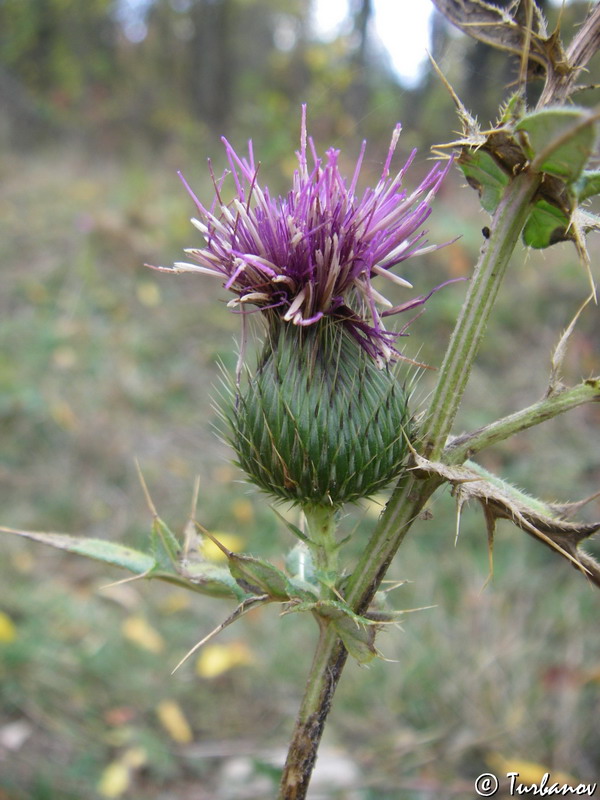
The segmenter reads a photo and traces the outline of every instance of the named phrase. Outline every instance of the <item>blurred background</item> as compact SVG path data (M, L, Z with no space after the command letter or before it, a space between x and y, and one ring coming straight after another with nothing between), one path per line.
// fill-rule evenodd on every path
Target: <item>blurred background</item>
M425 0L16 0L0 0L0 249L3 267L0 273L0 523L21 529L65 531L144 547L152 523L134 469L138 457L160 515L179 532L189 514L194 476L201 477L197 518L235 548L278 560L293 543L264 498L244 483L214 431L213 387L219 383L219 363L234 365L238 319L225 308L226 292L208 278L151 273L143 263L170 264L200 239L188 219L195 211L175 172L181 169L201 200L213 198L207 156L219 175L224 165L222 134L241 152L252 137L263 181L274 193L286 191L295 165L302 102L308 103L309 127L320 153L334 145L351 175L362 138L368 139L362 186L378 179L396 121L404 124L396 164L420 148L406 184L413 187L429 167L430 145L455 139L458 126L451 99L427 63L428 48L459 95L484 126L494 120L516 72L512 61L452 30ZM99 797L263 800L271 795L309 666L316 630L311 618L280 617L273 607L252 614L171 677L171 670L189 648L232 610L232 606L161 585L138 582L102 588L124 577L121 572L5 535L0 546L0 800L86 800ZM388 660L364 669L348 664L326 732L312 797L371 800L471 797L474 776L486 771L526 770L523 760L588 783L600 778L598 598L582 576L506 522L499 525L490 583L485 527L478 509L466 509L455 547L455 501L443 492L432 502L433 519L414 526L389 575L408 582L394 593L397 608L431 607L407 616L403 628L380 635L379 646ZM544 253L517 250L455 430L469 430L537 400L547 388L551 350L590 289L573 247L560 243ZM481 462L543 499L579 500L599 489L598 409L584 407L482 454ZM441 188L429 226L431 242L462 238L435 254L408 262L403 273L421 294L446 279L471 274L488 220L456 169ZM438 367L466 288L459 282L434 295L404 341L406 354ZM587 307L571 340L564 370L567 382L598 373L598 308ZM342 523L353 553L375 523L385 496L348 512ZM562 13L566 39L589 3L569 2ZM435 370L424 371L414 393L417 414L433 384ZM598 501L580 513L589 520L600 516ZM599 91L589 91L580 102L597 104ZM590 84L599 74L597 59L590 64ZM559 10L548 4L545 11L554 22Z

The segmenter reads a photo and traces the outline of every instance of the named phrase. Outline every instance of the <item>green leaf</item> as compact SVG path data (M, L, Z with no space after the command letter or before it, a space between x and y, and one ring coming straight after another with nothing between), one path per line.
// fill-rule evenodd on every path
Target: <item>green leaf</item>
M355 622L346 616L333 620L332 625L351 656L360 664L369 664L378 654L374 644L376 630L373 626L367 627L363 627L357 626Z
M360 664L367 664L378 655L374 643L380 620L372 620L357 614L343 601L324 600L310 601L306 600L295 604L287 609L286 613L291 613L311 611L327 620L341 640L351 656ZM385 621L389 621L386 617Z
M531 161L541 156L542 160L538 167L539 171L559 177L567 183L573 183L579 178L593 151L596 137L595 116L586 109L580 108L548 108L525 115L514 128L527 134L522 141L523 148Z
M585 170L574 186L575 192L578 199L581 202L593 196L600 194L600 171L592 170Z
M248 597L227 569L206 561L194 563L187 563L178 567L178 572L186 583L180 582L185 586L205 595L216 597L234 598L241 601Z
M290 531L292 534L305 543L309 541L309 538L295 525L283 517L277 510L277 509L272 506L271 505L271 509Z
M287 589L289 599L294 600L297 598L303 601L313 601L318 599L318 591L316 587L307 581L297 577L293 577L288 580Z
M246 597L227 570L209 563L199 564L189 569L169 566L166 570L159 564L153 555L119 544L104 540L58 533L15 530L7 527L0 527L0 531L17 535L78 555L88 557L101 562L129 570L136 576L159 579L208 596L233 598L239 600Z
M266 560L243 554L230 553L228 557L230 573L245 592L256 594L268 594L273 600L285 601L289 600L289 579L283 572Z
M544 199L539 199L535 204L524 227L522 237L526 245L537 249L544 248L566 239L570 218L562 209Z
M509 181L509 176L496 161L490 153L483 149L468 149L464 148L458 160L458 163L470 186L476 190L480 197L482 207L490 214L494 213L499 203L505 188Z
M156 561L157 566L163 569L170 571L172 566L177 564L180 553L180 544L173 533L160 517L155 516L152 524L151 533L151 551Z
M15 534L36 541L76 554L85 556L102 562L121 567L137 574L144 574L153 570L156 566L156 560L149 554L109 541L92 538L74 536L58 533L23 531L4 527L0 527L0 531Z

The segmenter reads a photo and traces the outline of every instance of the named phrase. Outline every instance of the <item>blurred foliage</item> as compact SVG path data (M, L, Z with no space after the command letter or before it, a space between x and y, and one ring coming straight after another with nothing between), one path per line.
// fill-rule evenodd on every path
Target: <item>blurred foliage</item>
M284 189L295 164L300 101L309 103L309 125L320 150L335 144L351 165L361 137L369 136L364 181L377 180L395 121L404 122L403 153L418 144L421 152L406 181L416 185L430 142L449 140L456 125L451 101L428 72L414 91L398 85L361 15L368 3L353 3L351 19L337 39L327 44L314 37L307 0L154 0L138 18L110 0L0 0L0 137L6 154L0 166L1 259L0 288L0 502L3 525L95 535L139 547L151 526L132 460L138 456L160 514L179 531L188 516L193 477L201 475L198 517L210 530L238 536L239 548L275 559L293 542L261 496L242 484L227 450L214 435L210 387L219 383L219 360L233 368L238 324L219 285L189 274L174 278L145 271L144 262L170 263L198 240L188 221L192 206L174 174L182 166L200 198L210 200L212 189L203 161L209 152L220 169L222 132L237 145L252 135L263 178L276 190ZM170 674L180 657L225 615L222 603L142 582L101 589L124 574L22 542L0 540L0 800L93 800L127 780L127 800L267 798L272 758L287 740L315 641L312 621L259 610L217 642L222 647ZM442 493L432 505L433 519L414 530L390 576L411 581L396 592L397 607L437 606L407 617L403 631L393 630L378 643L386 656L400 663L347 669L326 734L324 761L339 747L359 770L360 800L472 796L472 781L496 757L531 760L589 781L599 774L597 739L599 660L596 600L582 578L507 523L497 534L494 581L482 592L488 569L485 535L479 516L466 510L456 548L453 500ZM563 242L540 255L518 250L472 378L456 429L471 429L532 402L545 391L551 350L587 292L587 279L571 247ZM597 448L598 409L583 408L486 452L484 464L545 499L574 500L596 491L600 478ZM429 224L431 241L460 240L405 267L416 293L472 270L488 219L456 171L444 185ZM474 67L474 46L435 19L433 54L468 107L470 83L481 89L472 106L482 119L494 116L507 78L494 61ZM438 366L465 289L460 283L436 293L404 342L409 355ZM566 380L597 372L598 313L586 309L570 342ZM356 539L375 522L379 504L348 512L342 526ZM416 383L413 405L417 413L436 377L426 369ZM582 14L575 2L564 10L567 25Z
M315 29L312 0L95 0L84 3L73 0L1 0L0 5L0 95L5 114L0 134L14 144L28 146L64 135L103 150L128 150L141 141L151 149L182 143L198 147L226 131L251 130L275 158L287 152L290 130L295 130L298 104L308 101L313 117L319 120L319 135L348 137L360 120L361 134L377 138L388 131L388 123L382 124L381 108L393 108L411 131L419 130L426 143L434 141L452 105L432 70L426 70L419 87L400 90L388 59L372 30L373 3L368 0L351 2L348 22L332 42L321 41ZM432 18L431 52L460 96L467 96L471 110L485 120L494 118L499 101L516 75L517 64L503 54L456 34L436 11ZM586 2L572 2L560 14L560 25L568 37L586 9ZM598 92L583 93L581 102L597 103ZM553 26L558 18L557 8L546 8Z

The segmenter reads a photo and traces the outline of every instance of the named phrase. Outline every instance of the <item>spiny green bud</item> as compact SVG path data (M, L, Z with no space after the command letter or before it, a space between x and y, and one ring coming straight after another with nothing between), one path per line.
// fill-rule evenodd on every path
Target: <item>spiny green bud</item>
M392 371L386 367L380 369L373 359L340 322L326 318L308 327L275 322L271 325L255 373L249 375L224 414L230 426L230 441L237 455L239 464L253 482L268 493L303 506L325 505L334 507L372 495L399 474L406 456L409 415L405 391Z

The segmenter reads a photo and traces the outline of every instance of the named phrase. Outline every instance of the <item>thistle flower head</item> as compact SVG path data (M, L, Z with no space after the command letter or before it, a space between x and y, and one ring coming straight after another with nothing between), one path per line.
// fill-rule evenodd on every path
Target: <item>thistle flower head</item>
M410 288L410 284L391 270L410 257L438 248L426 245L423 224L431 212L431 201L449 167L436 164L414 192L403 189L404 175L414 156L393 176L391 166L401 127L395 129L381 176L375 187L356 193L365 147L364 142L351 181L343 179L338 165L339 151L331 149L321 159L306 131L306 113L303 107L300 150L290 192L274 199L260 183L251 143L247 158L240 158L228 142L223 139L230 168L215 182L215 200L207 209L184 182L200 213L193 223L204 236L205 246L185 251L195 263L181 262L160 270L204 273L221 279L234 296L229 305L244 316L254 310L266 319L266 334L256 368L243 371L241 355L235 383L222 411L239 464L256 485L278 498L305 507L327 506L335 508L373 494L401 473L412 428L406 392L386 362L402 356L393 343L406 327L397 332L386 331L382 319L424 303L429 295L419 296L395 307L372 286L378 277ZM231 174L236 194L231 202L223 202L223 180Z
M205 247L185 250L195 263L177 262L173 267L156 269L179 272L201 272L224 280L224 286L236 296L228 305L246 314L252 307L284 323L302 327L311 326L326 317L339 322L379 365L401 355L393 345L398 334L385 329L382 319L420 305L429 297L417 297L396 307L373 287L374 278L380 277L409 288L411 284L390 270L410 257L434 250L441 245L427 246L422 226L431 212L431 201L450 166L436 163L418 187L410 193L403 188L403 178L414 157L414 150L405 165L394 175L390 170L401 127L396 125L381 176L375 188L367 188L359 198L357 185L365 148L364 142L350 183L343 178L338 165L339 151L331 148L321 159L306 129L306 110L303 106L300 149L291 189L285 196L272 198L267 188L260 185L251 141L247 158L239 157L227 140L223 138L230 169L218 180L214 179L215 198L210 208L205 207L183 180L198 209L198 218L191 220L204 237ZM226 205L221 198L222 182L228 173L233 179L237 196Z

